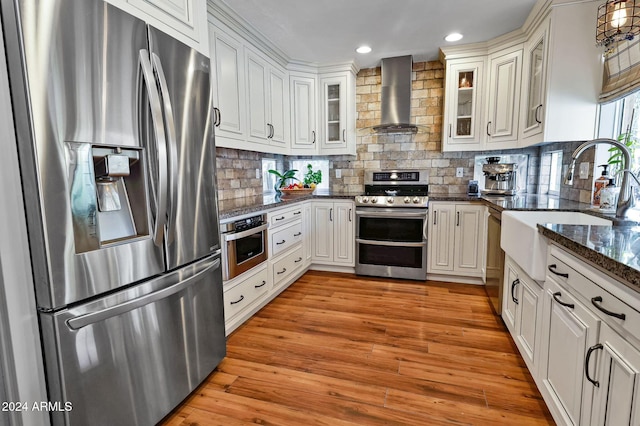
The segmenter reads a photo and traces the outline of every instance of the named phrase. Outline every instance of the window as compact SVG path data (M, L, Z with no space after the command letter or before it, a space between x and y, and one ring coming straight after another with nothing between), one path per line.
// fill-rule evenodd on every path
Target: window
M307 171L308 164L311 164L313 171L321 170L322 175L322 179L321 183L317 185L317 189L322 189L329 190L329 160L315 159L302 159L298 160L291 160L291 169L297 169L296 177L302 182Z
M629 133L631 137L640 140L640 92L635 92L617 101L607 104L601 106L600 136L618 139L622 133ZM635 170L640 164L640 149L632 149L632 163L629 168ZM606 150L600 150L597 159L597 164L606 163L611 154ZM611 175L616 173L616 167L611 167Z
M276 159L264 158L262 160L262 171L263 193L275 193L274 187L276 177L272 174L267 171L271 169L278 170Z
M548 194L558 196L560 193L560 186L562 182L562 151L554 151L549 153L551 159L550 170L549 185Z

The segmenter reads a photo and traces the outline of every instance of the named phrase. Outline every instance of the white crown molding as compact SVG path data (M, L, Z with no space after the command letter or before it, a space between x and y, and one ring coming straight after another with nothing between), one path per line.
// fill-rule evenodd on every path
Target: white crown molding
M208 10L208 21L215 24L216 20L229 28L229 29L249 42L283 67L286 67L291 60L291 58L249 23L223 2L218 0L207 0Z
M321 73L339 71L350 71L357 75L359 68L355 63L321 64L301 61L291 58L283 51L241 16L231 9L227 4L220 0L207 0L208 10L208 21L213 24L221 24L227 27L233 33L241 37L250 43L256 48L287 70L308 73Z

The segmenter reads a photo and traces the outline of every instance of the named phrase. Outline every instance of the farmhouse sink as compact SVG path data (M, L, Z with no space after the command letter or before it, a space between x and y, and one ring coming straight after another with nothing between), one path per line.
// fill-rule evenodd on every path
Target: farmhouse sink
M541 281L545 280L547 249L547 243L545 238L538 232L537 225L545 223L579 225L598 225L611 226L613 222L607 219L578 212L548 211L506 211L502 213L501 232L501 246L505 253L515 261L531 278Z

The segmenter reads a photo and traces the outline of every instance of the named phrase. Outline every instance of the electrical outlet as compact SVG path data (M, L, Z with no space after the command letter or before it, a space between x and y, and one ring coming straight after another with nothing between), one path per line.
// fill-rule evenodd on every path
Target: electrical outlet
M581 162L579 166L579 178L582 179L587 179L589 176L589 165L591 165L587 162Z
M339 179L341 178L341 169L336 169L335 172L336 178Z
M261 176L261 172L259 168L256 168L255 171L256 175L256 179L259 179Z
M464 173L464 169L463 167L459 167L457 168L456 169L456 177L463 177Z

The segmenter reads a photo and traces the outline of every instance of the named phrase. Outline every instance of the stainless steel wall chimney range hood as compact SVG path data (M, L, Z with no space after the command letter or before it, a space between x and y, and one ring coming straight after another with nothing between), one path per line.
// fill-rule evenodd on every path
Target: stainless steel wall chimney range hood
M418 127L411 123L411 101L412 79L412 55L389 58L382 59L381 71L382 77L381 100L381 124L373 127L374 133L383 134L404 133L417 133Z

